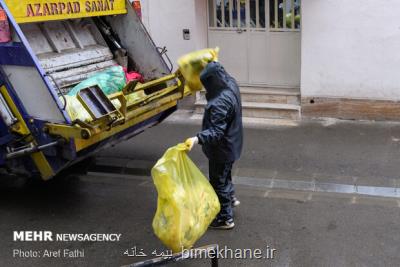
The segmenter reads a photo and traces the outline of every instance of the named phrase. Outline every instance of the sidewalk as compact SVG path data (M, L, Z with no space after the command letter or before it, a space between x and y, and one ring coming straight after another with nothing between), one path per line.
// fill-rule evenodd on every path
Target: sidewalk
M297 126L301 123L293 120L281 119L273 119L251 118L243 118L244 127L253 128L261 128L275 126L292 127ZM197 114L191 110L178 110L164 121L170 123L182 124L201 125L202 119L202 114Z
M245 140L242 158L235 166L234 174L236 183L271 188L302 190L308 190L316 192L333 192L357 194L365 194L392 197L400 197L400 123L385 122L343 121L330 119L326 120L305 121L297 122L281 120L253 120L245 121ZM98 156L95 171L108 171L133 175L149 175L151 167L162 155L167 148L181 142L186 138L194 135L200 130L201 116L180 111L169 118L162 124L148 130L136 137L115 147L102 152ZM203 171L207 173L207 160L203 155L200 148L196 147L189 155Z

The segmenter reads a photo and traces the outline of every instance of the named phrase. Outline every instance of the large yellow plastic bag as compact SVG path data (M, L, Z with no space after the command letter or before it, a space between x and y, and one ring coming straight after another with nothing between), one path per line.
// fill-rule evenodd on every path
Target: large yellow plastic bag
M206 231L208 227L220 210L220 204L217 195L207 179L189 158L186 152L187 148L184 144L180 144L167 150L163 157L156 164L152 170L152 175L158 194L158 204L156 213L152 225L155 233L160 240L169 248L175 252L179 252L184 248L191 248L194 244Z
M190 92L200 91L202 88L202 84L200 80L200 74L207 64L212 61L218 61L219 48L218 47L214 49L206 49L190 53L178 59L178 63L179 69L186 81L185 89L192 91Z

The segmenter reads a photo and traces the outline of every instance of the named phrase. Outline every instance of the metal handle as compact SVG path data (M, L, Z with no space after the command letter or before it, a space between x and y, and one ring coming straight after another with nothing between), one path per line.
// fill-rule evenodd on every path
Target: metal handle
M24 156L32 154L54 146L61 145L65 143L65 141L64 139L60 139L58 140L44 145L38 146L37 146L32 143L31 143L27 146L20 149L16 151L12 151L12 152L6 154L5 158L8 160Z
M169 68L170 72L172 73L174 66L170 58L167 53L168 51L166 47L166 46L162 47L157 47L158 51L159 51L160 55L165 57L170 65Z

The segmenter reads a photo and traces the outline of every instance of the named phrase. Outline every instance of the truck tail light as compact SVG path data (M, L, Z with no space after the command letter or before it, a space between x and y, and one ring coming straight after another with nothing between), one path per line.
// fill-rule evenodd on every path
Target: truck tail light
M7 16L4 10L0 7L0 43L6 43L11 41L10 29L8 21Z
M134 0L132 3L133 7L141 20L142 17L142 11L141 4L140 0Z

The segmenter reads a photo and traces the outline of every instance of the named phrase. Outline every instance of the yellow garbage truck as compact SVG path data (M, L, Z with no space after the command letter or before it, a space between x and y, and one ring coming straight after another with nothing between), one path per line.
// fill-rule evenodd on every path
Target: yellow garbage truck
M100 150L132 137L146 129L159 123L176 110L178 101L190 93L185 87L185 80L179 72L171 73L171 68L150 37L130 2L125 0L0 0L0 7L7 16L11 41L0 43L0 168L8 172L40 177L46 181ZM120 89L110 94L105 93L99 85L92 84L81 89L76 95L67 97L73 88L84 81L117 65L126 73L139 72L142 78L128 81ZM70 112L72 100L77 108L74 115ZM85 112L85 118L80 117Z

